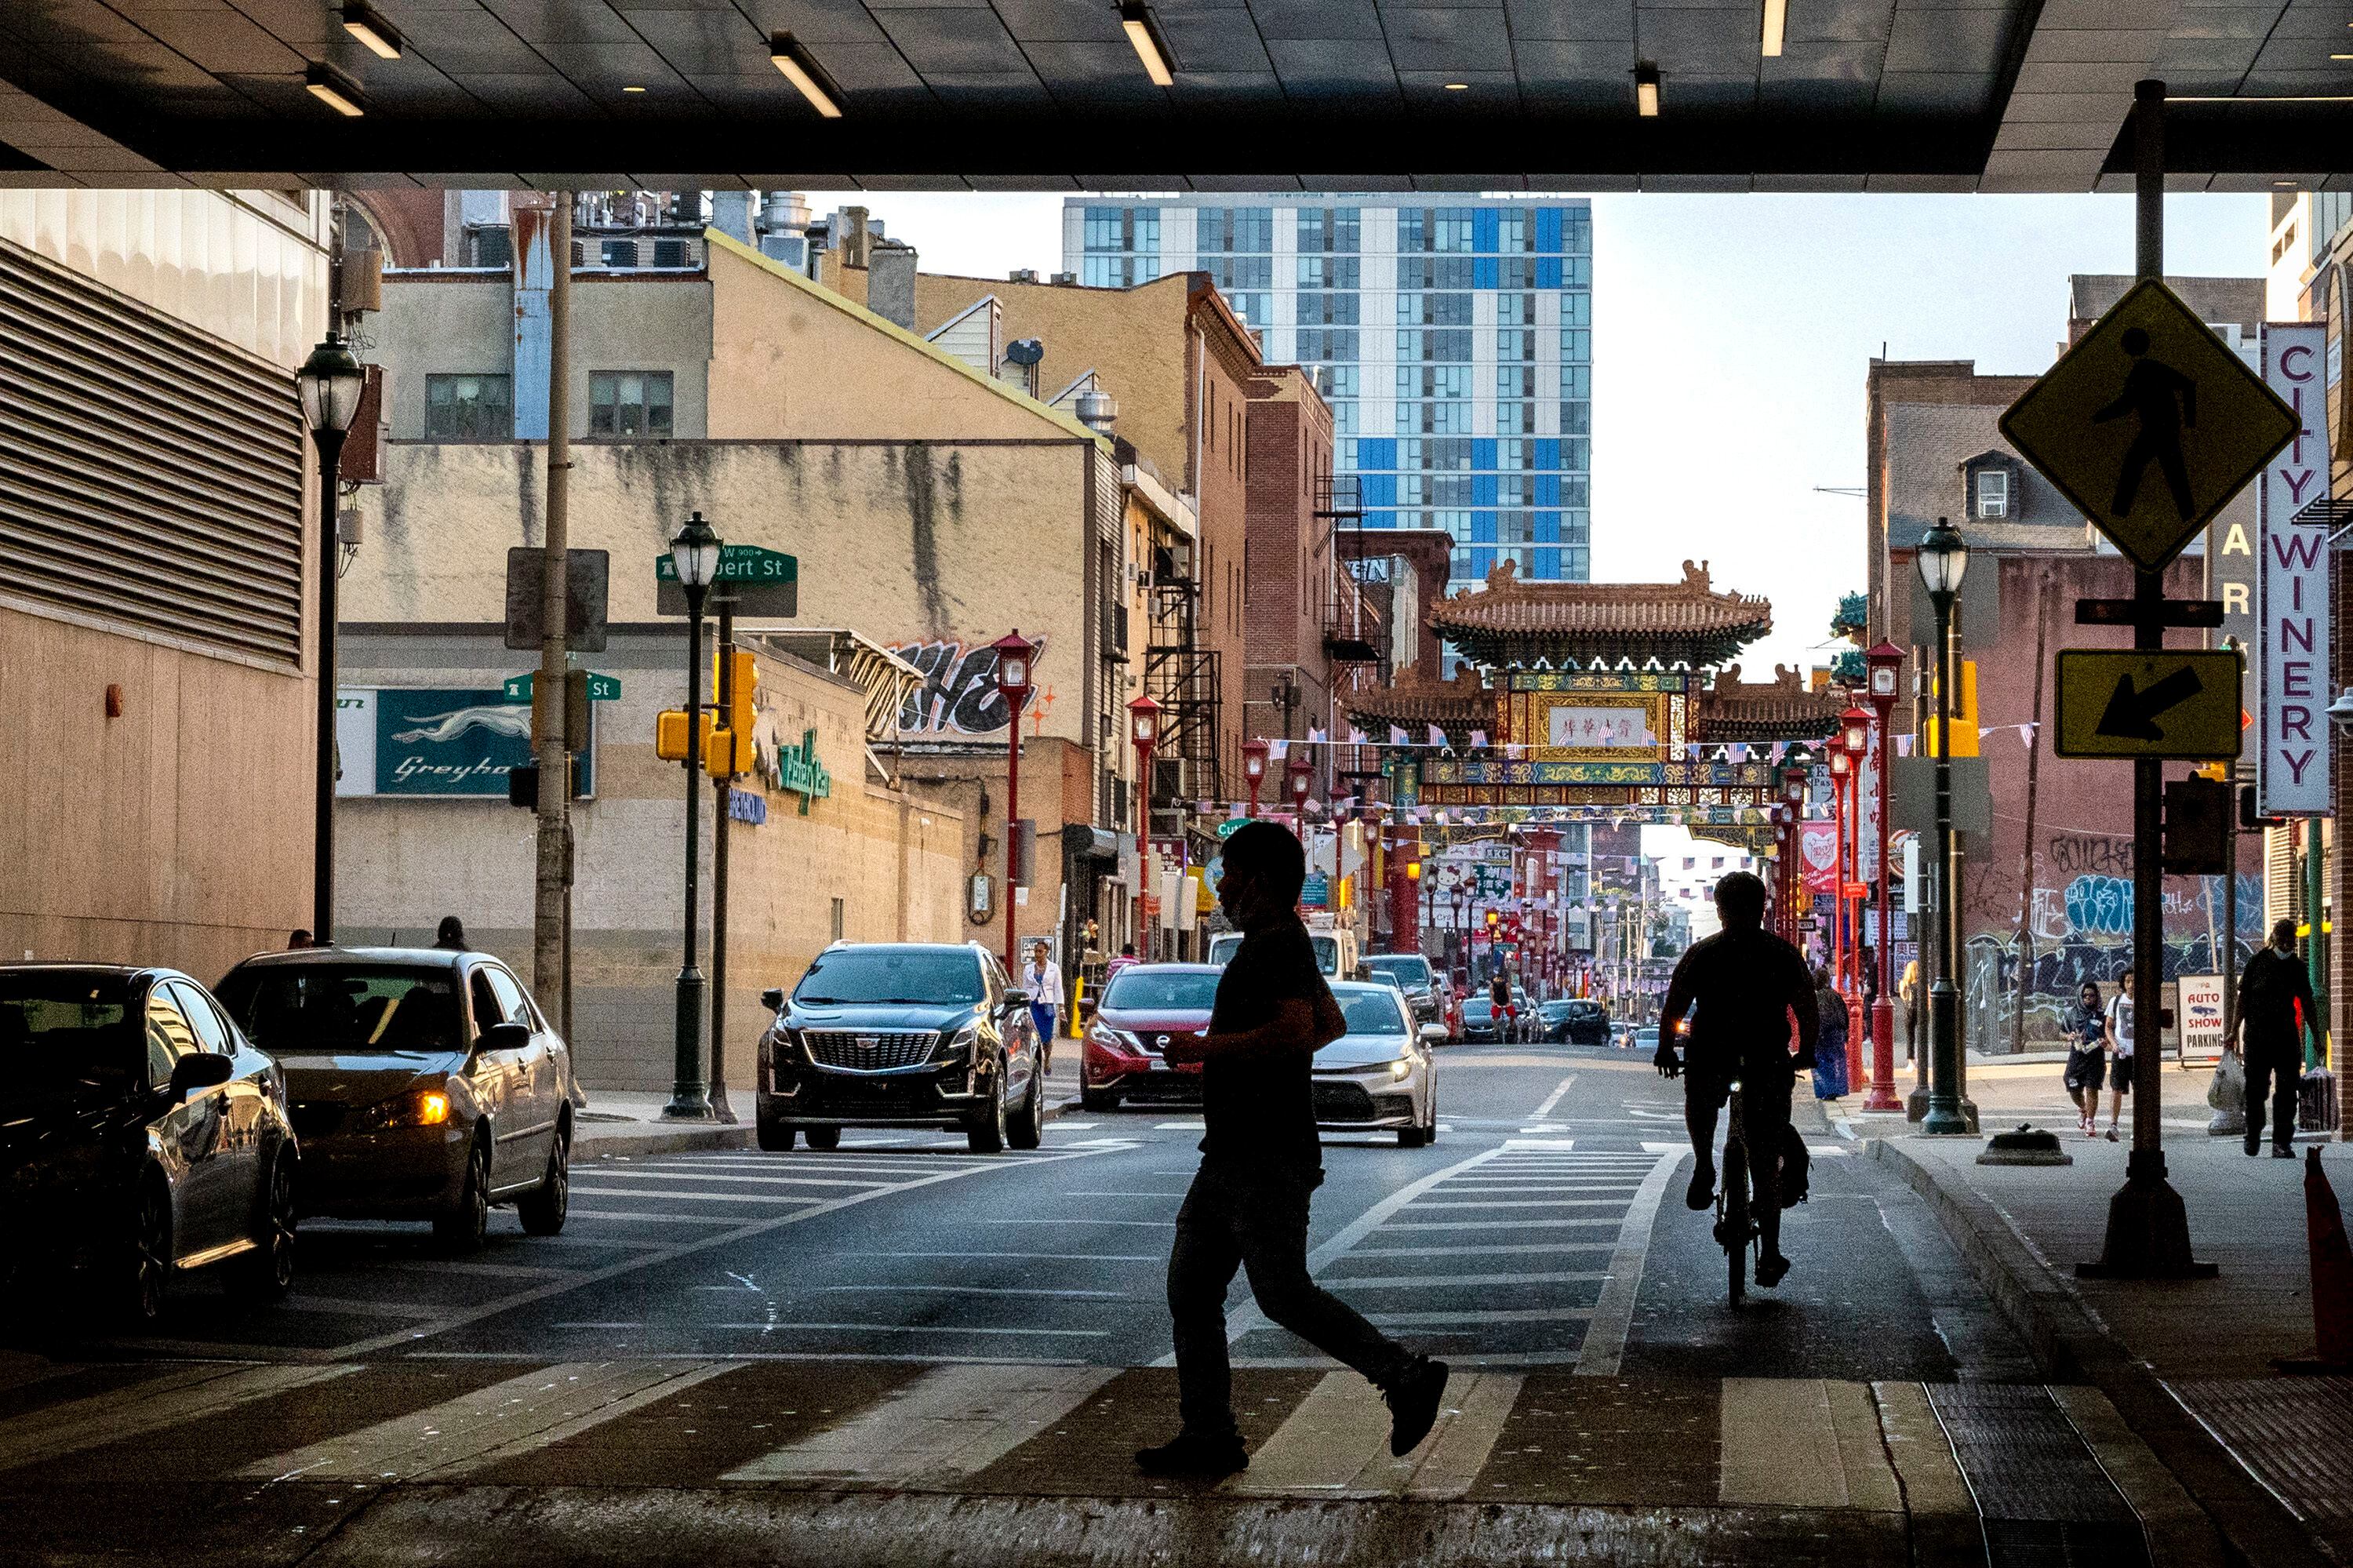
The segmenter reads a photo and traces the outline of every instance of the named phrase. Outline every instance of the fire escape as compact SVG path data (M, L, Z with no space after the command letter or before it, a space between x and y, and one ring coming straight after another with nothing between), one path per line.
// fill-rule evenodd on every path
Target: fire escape
M1386 662L1383 648L1386 639L1381 605L1387 588L1364 579L1367 569L1388 564L1342 558L1338 531L1361 526L1362 514L1357 476L1326 474L1317 481L1314 515L1323 531L1330 566L1324 588L1323 643L1338 704L1344 706L1348 694L1382 684ZM1379 776L1376 753L1364 747L1347 747L1335 752L1335 777L1360 794Z
M1145 692L1161 705L1160 741L1155 752L1151 802L1155 806L1169 800L1223 799L1219 742L1220 662L1219 652L1203 646L1198 634L1202 589L1195 573L1193 546L1183 544L1154 549L1152 577L1152 629L1145 657Z

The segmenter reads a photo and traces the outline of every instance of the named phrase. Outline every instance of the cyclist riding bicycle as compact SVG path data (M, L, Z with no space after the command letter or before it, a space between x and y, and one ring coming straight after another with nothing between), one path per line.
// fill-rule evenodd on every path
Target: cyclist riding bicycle
M1737 871L1720 879L1714 893L1722 930L1691 946L1676 967L1662 1006L1655 1065L1663 1077L1685 1076L1686 1121L1697 1163L1685 1198L1691 1210L1705 1210L1715 1199L1715 1126L1735 1078L1744 1085L1744 1116L1761 1249L1756 1281L1766 1287L1778 1284L1790 1266L1779 1251L1780 1154L1789 1136L1790 1106L1796 1074L1812 1068L1819 1025L1810 975L1795 947L1761 927L1767 895L1760 879ZM1683 1054L1676 1051L1678 1022L1694 1014ZM1790 1050L1794 1019L1797 1050Z

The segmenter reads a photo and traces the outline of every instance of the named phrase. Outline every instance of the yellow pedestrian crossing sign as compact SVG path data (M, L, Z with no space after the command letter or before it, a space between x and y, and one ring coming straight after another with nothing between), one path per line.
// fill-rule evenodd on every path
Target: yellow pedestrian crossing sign
M2003 437L2139 568L2157 571L2180 551L2297 431L2298 417L2171 291L2154 280L2139 282L2005 412L1999 423Z
M2078 758L2230 760L2241 756L2240 658L2235 651L2082 649L2060 651L2056 660L2057 724L2054 750L2057 756Z

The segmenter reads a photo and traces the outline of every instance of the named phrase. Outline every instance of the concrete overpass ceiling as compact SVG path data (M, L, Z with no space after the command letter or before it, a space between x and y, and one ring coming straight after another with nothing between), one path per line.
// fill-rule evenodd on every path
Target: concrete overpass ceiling
M881 189L1511 189L2084 191L2116 181L2133 81L2155 74L2176 92L2169 158L2182 189L2334 184L2353 110L2353 0L1153 0L1136 29L1166 59L1167 85L1157 84L1112 0L0 0L0 183L777 186L853 184ZM780 50L840 113L826 118L776 62ZM1639 114L1638 80L1655 71L1659 113Z

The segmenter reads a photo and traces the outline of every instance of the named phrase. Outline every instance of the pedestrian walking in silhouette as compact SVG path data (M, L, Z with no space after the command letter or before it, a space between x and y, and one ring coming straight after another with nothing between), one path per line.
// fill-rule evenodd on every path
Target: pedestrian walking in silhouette
M460 918L453 914L441 917L433 947L438 949L462 951L469 950L467 937Z
M1448 1379L1446 1363L1407 1351L1314 1281L1305 1261L1311 1193L1324 1181L1312 1088L1313 1054L1345 1033L1345 1022L1324 978L1296 906L1306 874L1303 849L1288 828L1261 820L1236 831L1223 849L1219 902L1245 936L1217 984L1208 1029L1201 1038L1173 1037L1163 1052L1169 1064L1201 1063L1203 1160L1178 1213L1166 1279L1183 1426L1174 1440L1136 1452L1136 1463L1147 1474L1212 1479L1243 1469L1249 1463L1232 1407L1225 1298L1235 1272L1245 1269L1258 1307L1268 1318L1364 1375L1382 1391L1392 1413L1391 1455L1402 1457L1428 1436Z
M2139 425L2125 453L2111 509L2113 516L2128 515L2148 465L2156 461L2171 493L2179 514L2186 520L2192 514L2193 505L2181 445L2181 429L2196 426L2196 389L2194 382L2168 366L2148 357L2149 340L2146 331L2135 326L2121 334L2121 348L2134 361L2118 397L2092 415L2094 423L2105 423L2130 414Z
M2272 1149L2274 1158L2292 1159L2304 1058L2302 1020L2317 1013L2306 964L2295 952L2296 923L2284 917L2272 927L2269 944L2248 961L2239 983L2237 1048L2241 1049L2245 1074L2246 1126L2243 1147L2247 1156L2255 1156L2261 1147L2265 1100L2272 1100Z

